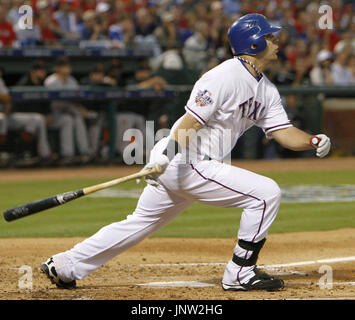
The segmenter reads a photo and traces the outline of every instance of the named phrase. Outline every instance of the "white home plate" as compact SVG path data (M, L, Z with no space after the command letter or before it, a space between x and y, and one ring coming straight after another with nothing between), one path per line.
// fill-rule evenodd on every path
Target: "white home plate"
M209 287L213 287L216 285L212 284L194 281L173 281L171 282L153 282L141 284L137 284L137 286L157 287L185 287L198 288Z

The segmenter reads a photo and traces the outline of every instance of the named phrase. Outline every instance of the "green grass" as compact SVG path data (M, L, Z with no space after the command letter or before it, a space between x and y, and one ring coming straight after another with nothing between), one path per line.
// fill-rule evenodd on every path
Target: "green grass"
M135 209L137 200L126 198L91 198L85 197L56 208L8 223L1 216L0 221L0 237L62 237L89 236L107 224L122 220ZM355 202L334 203L283 203L276 219L271 228L269 233L276 233L298 231L326 230L349 227L355 227ZM155 236L174 237L234 237L237 233L242 209L223 209L195 203L167 226L158 232ZM79 189L83 187L105 181L102 179L73 179L69 180L43 181L31 181L4 183L0 183L1 211L11 207L66 191ZM344 170L342 171L266 173L265 175L272 178L281 185L308 184L325 184L329 185L342 184L355 184L355 170ZM124 183L120 188L129 189L139 187L133 182Z

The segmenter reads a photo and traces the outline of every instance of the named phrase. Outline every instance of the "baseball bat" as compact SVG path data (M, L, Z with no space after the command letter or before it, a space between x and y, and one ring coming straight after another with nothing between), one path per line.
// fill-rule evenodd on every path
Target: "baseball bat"
M162 173L162 169L158 164L155 167L138 172L134 174L112 180L99 184L91 186L75 191L67 192L25 204L12 208L8 209L4 212L4 216L5 220L9 222L36 213L55 207L62 205L70 201L77 199L81 197L116 185L125 182L136 179L142 178L150 174L158 173Z

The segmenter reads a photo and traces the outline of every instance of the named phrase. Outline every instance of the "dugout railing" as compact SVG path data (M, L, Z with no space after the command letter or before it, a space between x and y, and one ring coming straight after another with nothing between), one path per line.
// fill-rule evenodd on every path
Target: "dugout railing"
M295 87L282 86L278 87L286 109L290 114L291 120L295 120L297 126L311 133L325 132L333 138L333 147L342 155L351 155L355 153L355 128L354 124L355 114L355 86L299 86ZM14 105L26 102L44 102L48 103L53 100L80 101L84 103L97 101L99 106L103 106L109 120L110 139L109 146L111 159L115 156L115 135L116 125L113 114L128 102L141 101L154 101L165 112L169 114L170 124L184 113L184 107L190 95L191 86L169 86L160 92L152 89L140 89L134 86L127 88L101 87L82 87L78 90L51 90L41 87L9 87ZM242 158L250 159L264 157L260 152L260 146L257 141L260 137L260 133L256 133L255 128L248 131L244 138L244 154ZM303 117L296 119L291 118L300 110ZM141 103L142 113L144 114L145 103ZM294 105L288 105L289 101L293 101ZM294 99L288 99L291 95Z

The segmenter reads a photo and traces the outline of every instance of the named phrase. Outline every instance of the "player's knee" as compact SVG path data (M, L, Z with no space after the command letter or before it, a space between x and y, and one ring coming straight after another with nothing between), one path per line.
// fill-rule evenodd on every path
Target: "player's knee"
M281 190L278 184L273 180L269 178L267 178L267 183L265 187L265 193L266 191L265 197L266 199L264 200L271 200L275 201L280 202L281 198Z

